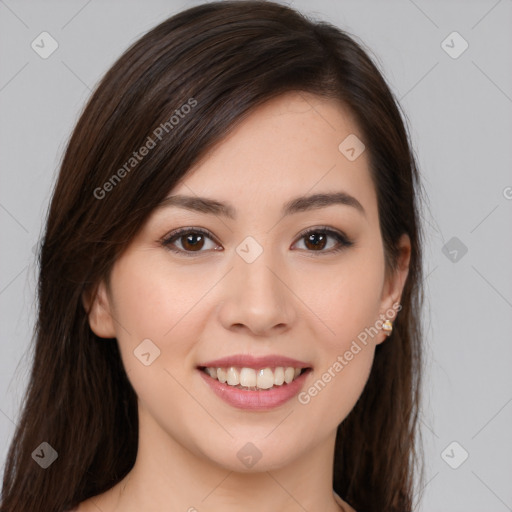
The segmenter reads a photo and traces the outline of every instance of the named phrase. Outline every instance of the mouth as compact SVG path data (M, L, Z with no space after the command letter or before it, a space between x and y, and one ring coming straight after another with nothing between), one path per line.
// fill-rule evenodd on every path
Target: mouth
M296 380L305 373L311 371L310 367L281 366L260 368L230 366L228 367L217 367L213 366L207 367L201 366L197 368L212 379L236 389L248 391L268 391L283 386L287 386Z
M206 362L196 367L199 374L208 387L216 396L229 405L236 408L254 412L267 411L281 406L300 393L308 376L314 370L307 363L286 357L276 356L253 357L246 355L237 355Z

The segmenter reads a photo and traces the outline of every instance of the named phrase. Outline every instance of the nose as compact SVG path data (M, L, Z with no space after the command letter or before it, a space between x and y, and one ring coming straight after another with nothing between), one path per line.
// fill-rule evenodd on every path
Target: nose
M218 311L220 321L226 329L241 332L246 331L252 335L268 337L290 329L297 316L296 305L293 292L287 278L290 274L285 271L284 266L271 257L271 251L265 251L252 263L247 262L237 254L234 255L234 267L226 277L223 287L221 302Z

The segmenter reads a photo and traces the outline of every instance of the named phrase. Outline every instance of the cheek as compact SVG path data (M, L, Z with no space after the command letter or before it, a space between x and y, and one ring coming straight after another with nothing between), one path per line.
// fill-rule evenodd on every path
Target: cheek
M193 363L194 348L201 336L206 316L201 308L205 304L204 297L213 286L218 278L201 271L192 272L192 266L178 272L163 258L157 258L142 252L117 261L112 273L112 282L117 284L113 292L115 298L114 311L118 344L125 369L138 395L156 403L162 401L171 405L168 394L170 390L179 390L179 383L187 378Z
M177 271L166 260L141 251L117 261L112 273L112 282L117 284L113 292L116 298L114 310L118 343L124 368L133 387L142 404L159 423L174 431L176 437L184 428L181 421L175 418L170 422L169 411L180 411L188 423L188 428L195 423L205 423L204 412L183 388L188 386L194 348L204 327L202 320L204 314L200 307L204 304L201 300L216 281L214 276L208 277L207 273L189 270Z
M219 275L198 264L181 266L179 271L164 258L142 251L117 261L112 273L112 282L116 282L114 311L119 343L124 366L139 396L146 397L150 403L162 401L171 407L170 389L180 390L173 377L185 380L191 367L195 344L206 330L213 299L223 287L213 289L219 281ZM308 262L291 273L294 293L304 300L299 304L292 295L288 298L295 307L303 310L304 315L300 314L314 339L316 366L314 378L305 390L314 409L325 411L338 402L337 415L340 422L350 411L365 385L373 359L373 346L357 341L360 334L377 320L384 272L383 256L378 246L348 251L335 265ZM141 342L149 339L155 345L148 344L149 352L159 353L150 366L145 366L136 354Z
M305 285L314 292L309 294L311 309L317 312L319 319L317 332L322 333L316 340L321 358L305 389L299 397L299 403L309 411L319 429L333 428L349 414L360 396L366 384L373 362L375 344L371 341L378 331L372 330L379 316L382 285L384 278L384 263L383 254L376 246L375 250L355 253L347 257L334 273L332 269L325 269L325 276L317 273ZM335 412L329 421L325 421L327 409ZM323 282L323 286L319 286L319 279Z
M303 287L302 296L307 297L307 304L317 316L321 328L317 331L322 334L325 348L330 352L341 350L367 328L373 326L378 317L381 305L382 287L384 276L384 262L382 252L377 250L347 253L342 262L334 267L319 268L314 271L304 272L301 281Z
M142 254L125 260L119 260L113 274L113 279L116 283L114 313L133 339L153 338L163 345L169 344L177 331L197 325L197 320L194 309L215 282L212 275L211 279L206 272L184 268L178 271L164 259ZM127 332L120 332L122 337Z

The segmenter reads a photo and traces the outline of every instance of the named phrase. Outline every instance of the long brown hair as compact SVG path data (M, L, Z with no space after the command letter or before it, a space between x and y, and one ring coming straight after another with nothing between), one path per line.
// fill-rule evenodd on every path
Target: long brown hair
M9 449L3 481L1 512L60 512L111 488L129 472L136 460L138 437L137 398L123 367L116 340L100 339L91 331L81 297L108 276L115 261L154 209L195 162L262 103L287 91L303 91L338 100L354 114L369 154L370 170L377 194L380 223L388 271L396 267L397 243L403 232L409 235L412 246L409 272L392 336L377 347L371 375L357 404L338 428L335 453L333 489L360 512L403 512L413 510L414 480L420 461L418 421L422 359L420 318L422 266L418 200L419 176L402 114L380 71L355 37L326 22L313 20L287 6L272 2L247 0L205 3L181 12L152 29L129 48L104 76L84 109L67 146L52 197L39 256L38 308L33 365L19 423ZM51 466L42 470L31 454L45 441L59 454ZM142 159L134 156L142 146L152 147Z

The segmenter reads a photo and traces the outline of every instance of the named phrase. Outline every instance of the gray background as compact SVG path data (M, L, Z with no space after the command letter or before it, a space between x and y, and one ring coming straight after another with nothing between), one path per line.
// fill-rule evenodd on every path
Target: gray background
M426 230L425 286L426 364L422 424L427 464L424 497L420 511L512 511L512 378L511 374L512 350L512 236L512 0L468 1L359 1L297 0L286 2L303 11L329 21L361 39L370 50L406 112L429 203L423 214ZM36 270L33 249L39 238L51 190L67 139L92 88L128 45L171 14L201 2L187 1L112 2L88 1L47 2L0 0L0 228L1 232L0 305L2 345L0 363L0 459L3 464L27 381L31 332L34 323ZM60 46L51 56L44 60L30 46L43 30L49 32ZM444 50L455 52L462 48L460 40L446 37L456 30L470 46L455 59ZM470 455L461 465L465 452Z

